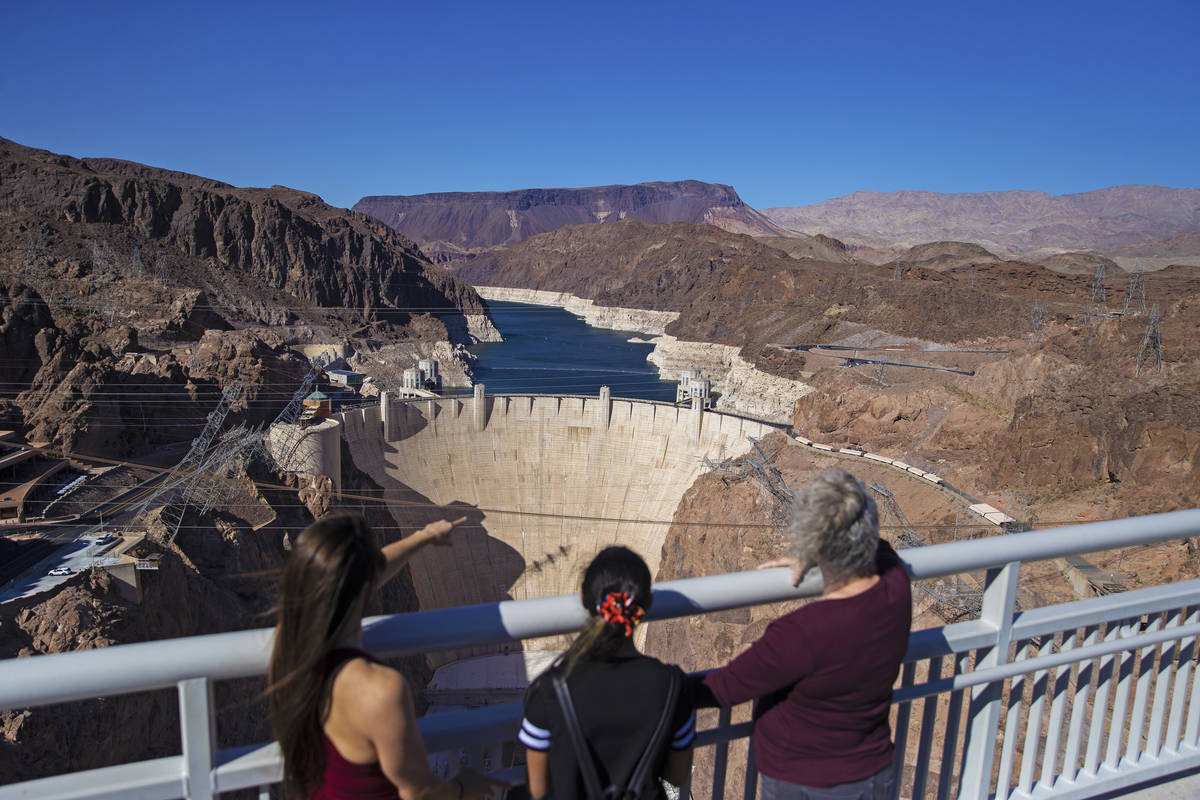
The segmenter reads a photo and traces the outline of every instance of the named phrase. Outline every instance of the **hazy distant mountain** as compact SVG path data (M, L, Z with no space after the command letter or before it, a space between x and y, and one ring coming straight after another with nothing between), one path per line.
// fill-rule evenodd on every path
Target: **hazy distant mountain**
M678 181L581 188L531 189L503 192L463 192L400 196L372 196L361 199L353 208L378 219L419 243L425 253L442 259L510 245L534 235L549 232L570 224L611 223L629 218L654 223L708 223L733 232L754 235L787 235L767 218L744 203L731 186L693 181Z
M863 191L809 206L769 208L762 212L778 225L797 232L830 235L854 245L893 250L935 240L949 240L976 243L992 251L1011 254L1049 253L1067 250L1103 250L1156 240L1165 240L1200 232L1200 188L1171 188L1158 186L1126 185L1089 192L1056 196L1041 192L1022 191L946 194L924 191L875 192ZM1183 241L1197 251L1172 255L1200 255L1195 242Z
M960 242L940 241L917 245L899 256L895 261L905 265L918 265L928 269L943 271L961 267L969 267L984 263L998 262L1002 259L977 244Z

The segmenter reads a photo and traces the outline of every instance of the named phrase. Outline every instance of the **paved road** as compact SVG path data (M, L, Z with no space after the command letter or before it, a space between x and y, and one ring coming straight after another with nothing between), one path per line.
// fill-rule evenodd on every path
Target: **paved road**
M52 538L38 542L20 557L5 565L0 573L0 604L9 601L48 590L68 579L75 573L94 566L102 566L119 560L104 556L121 542L120 536L103 544L96 542L100 534L83 535L88 528L81 526L73 526L59 531ZM72 571L66 575L49 575L50 569L66 568Z

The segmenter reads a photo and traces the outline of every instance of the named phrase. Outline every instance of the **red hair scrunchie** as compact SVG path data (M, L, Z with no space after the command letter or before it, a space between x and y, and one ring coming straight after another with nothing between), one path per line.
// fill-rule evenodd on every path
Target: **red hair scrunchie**
M607 594L597 610L600 616L604 618L608 623L624 627L624 637L630 637L635 626L641 622L645 614L644 610L635 604L634 597L624 592L612 592Z

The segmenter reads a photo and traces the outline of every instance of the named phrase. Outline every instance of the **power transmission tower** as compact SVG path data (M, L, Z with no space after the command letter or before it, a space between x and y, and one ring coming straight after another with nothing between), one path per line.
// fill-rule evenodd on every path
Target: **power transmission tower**
M301 439L301 432L297 425L303 406L303 400L310 394L318 376L319 368L314 365L306 375L288 403L271 424L267 428L266 434L254 452L267 466L282 472L294 471L289 466L293 455ZM270 437L272 430L284 431L273 442Z
M979 615L982 607L982 588L958 580L956 575L955 583L918 581L914 585L934 602L935 612L947 622L953 622L968 617ZM895 499L895 494L882 483L871 481L867 487L876 495L881 521L886 513L893 518L900 531L897 535L897 549L903 549L924 546L924 537L914 529Z
M183 517L191 490L201 475L200 469L207 459L212 443L223 424L231 406L240 395L242 388L241 381L234 381L223 392L217 407L208 414L205 427L193 441L189 451L154 491L133 507L131 521L156 507L162 507L160 518L166 528L168 543L173 542Z
M1105 266L1102 262L1097 267L1093 280L1088 304L1084 319L1085 322L1091 319L1102 319L1111 317L1107 309L1107 292L1105 284Z
M1131 277L1126 296L1122 313L1123 316L1130 314L1132 309L1137 309L1137 313L1146 314L1146 298L1144 280L1144 268L1143 263L1139 261Z
M1048 315L1047 309L1045 303L1040 299L1035 299L1034 305L1032 311L1032 335L1034 343L1039 343L1043 340L1045 322Z
M45 231L40 229L36 236L31 231L28 236L28 243L25 249L27 256L24 267L25 283L30 286L30 279L44 275L48 259Z
M145 270L141 254L140 246L135 246L131 260L131 273L136 277L143 277Z
M969 287L972 289L978 289L978 275L976 269L970 269L968 279Z
M93 272L98 282L106 282L109 278L108 271L112 260L111 253L106 241L103 240L99 242L92 241L92 262Z
M1157 304L1151 307L1149 323L1140 345L1136 360L1135 375L1139 375L1144 362L1153 359L1158 373L1162 373L1162 361L1160 327L1160 316Z
M166 253L160 249L155 256L155 276L159 282L165 285L171 285L172 281L170 267Z
M900 262L896 262L893 272L893 279L897 281L902 280L903 276L903 267Z
M795 498L795 492L788 487L777 468L773 466L761 449L757 440L752 437L747 437L752 449L750 453L738 459L729 458L715 462L707 457L703 459L705 465L711 470L721 475L724 481L736 483L751 479L757 484L768 507L768 514L771 524L780 529L789 523L791 505Z
M198 476L191 489L187 501L200 508L200 513L204 514L216 507L226 505L229 498L239 488L233 477L234 466L245 456L254 452L259 447L264 434L262 427L252 428L239 426L222 435L198 469Z

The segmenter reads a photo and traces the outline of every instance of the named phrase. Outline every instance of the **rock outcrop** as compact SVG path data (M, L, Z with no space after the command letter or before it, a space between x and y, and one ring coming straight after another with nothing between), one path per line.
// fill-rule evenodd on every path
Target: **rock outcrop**
M797 401L814 390L802 381L789 379L758 368L743 357L739 347L702 342L684 341L669 335L663 335L654 339L655 348L646 359L656 366L664 379L677 380L685 370L697 369L712 382L712 389L718 396L715 408L760 419L789 423Z
M925 268L942 271L957 267L972 266L982 263L997 262L1001 260L995 255L979 245L961 242L940 241L921 244L909 249L897 257L894 261L906 265L918 265Z
M93 284L107 279L158 277L169 283L193 283L242 318L269 325L283 322L256 306L256 300L287 309L294 317L310 308L347 310L363 321L387 320L403 325L416 307L452 319L468 314L486 315L486 309L468 286L431 265L412 242L369 217L330 207L313 194L278 186L267 189L241 189L199 177L110 159L74 159L0 140L0 203L6 208L4 237L10 270L18 273L48 260L51 274L73 268L76 277L91 276Z
M743 202L731 186L690 181L681 181L566 189L530 189L507 192L464 192L401 196L372 196L362 198L353 208L374 217L418 242L426 253L447 259L514 244L531 236L574 224L607 224L630 218L655 223L683 222L712 224L735 232L762 235L785 235L779 228Z

